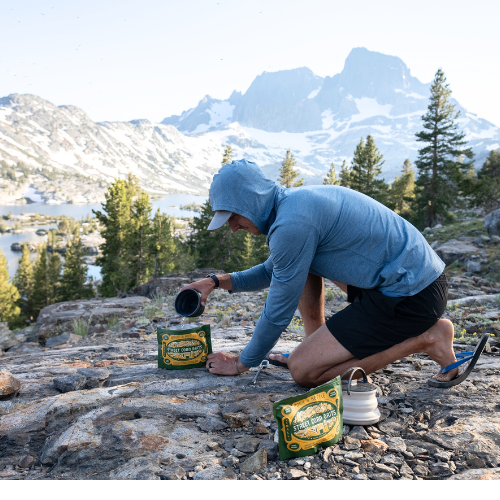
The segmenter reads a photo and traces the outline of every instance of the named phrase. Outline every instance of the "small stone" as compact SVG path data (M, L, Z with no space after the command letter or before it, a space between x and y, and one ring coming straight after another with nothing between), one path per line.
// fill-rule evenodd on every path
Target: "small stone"
M361 474L357 473L353 478L355 480L369 480L368 476L365 474Z
M263 434L269 434L269 431L265 426L261 424L258 424L253 428L252 433L256 435Z
M393 477L391 473L383 472L377 472L375 473L369 473L368 475L369 479L374 480L393 480Z
M158 474L161 479L166 480L181 480L186 474L186 472L182 467L178 466L173 466L162 470L161 473Z
M287 478L288 480L295 479L299 479L307 476L307 475L304 471L298 470L300 469L291 468L287 474Z
M18 463L19 467L24 469L29 467L36 462L36 460L33 456L29 455L25 455Z
M421 476L426 476L430 473L429 472L428 468L420 464L418 464L413 467L413 471L416 475Z
M310 462L306 462L303 467L307 470L311 468L311 464Z
M21 387L21 382L13 376L10 372L5 369L0 371L0 397L8 396L8 395L17 393Z
M45 347L52 348L56 346L64 344L69 342L72 343L80 342L82 339L82 337L78 335L70 333L66 333L61 335L55 336L48 339L45 344Z
M246 453L244 453L240 451L235 448L234 448L230 450L230 454L237 457L241 458L246 456Z
M382 454L388 449L388 445L385 443L379 440L364 440L362 441L361 442L361 446L365 452L376 453L381 455Z
M390 467L386 465L380 463L376 463L374 466L375 469L381 472L386 472L391 474L395 474L398 472L397 471L394 467Z
M349 437L355 438L361 440L366 440L370 439L370 437L366 431L362 426L354 426L349 433Z
M18 345L19 342L12 331L8 327L7 322L0 322L0 353L3 349L5 351L10 348Z
M219 431L224 429L228 427L228 424L218 418L208 416L210 417L201 417L196 420L197 425L202 431L209 432Z
M430 465L430 473L433 475L442 475L447 474L445 475L451 474L450 467L448 463L444 462L438 462Z
M391 454L388 454L381 458L380 463L386 465L401 465L403 462L403 460L395 455Z
M346 458L350 460L357 460L363 458L363 453L354 451L350 451L352 452L347 452L344 456L344 458Z
M250 420L249 416L243 413L237 412L239 413L234 413L228 412L230 413L223 413L223 418L227 423L230 427L235 428L243 427L250 424Z
M350 427L347 425L343 425L343 436L347 436L348 435L350 431Z
M85 388L86 383L86 379L83 375L77 374L74 374L63 377L53 378L53 383L54 387L63 393L81 390Z
M218 449L220 446L218 442L212 441L207 443L207 447L212 450Z
M440 451L442 452L438 452L433 455L434 457L443 462L449 462L451 459L453 455L453 453L452 452Z
M418 432L428 430L428 425L423 423L419 423L415 426L415 430Z
M252 453L256 451L261 441L261 440L257 438L245 437L246 438L241 438L234 441L234 447L238 450L242 452L248 453Z
M359 449L361 445L361 441L358 439L349 436L345 436L347 437L344 437L344 442L343 447L347 450L354 450Z
M413 470L405 463L407 462L403 462L402 466L401 466L399 471L402 476L412 476L413 474Z
M406 451L406 445L403 439L398 437L392 437L387 440L388 450L388 451L401 452Z
M208 468L196 473L193 477L193 480L231 480L236 479L236 474L232 469L221 467L211 467L213 468Z
M261 441L258 447L259 449L262 448L266 448L268 461L271 461L275 459L278 453L278 444L273 441L269 440L266 439Z
M245 473L250 473L260 469L264 467L267 463L267 451L265 448L261 448L244 462L240 464L240 472Z
M239 459L232 455L229 455L229 456L222 460L222 462L221 462L224 467L232 467L238 464L239 463Z

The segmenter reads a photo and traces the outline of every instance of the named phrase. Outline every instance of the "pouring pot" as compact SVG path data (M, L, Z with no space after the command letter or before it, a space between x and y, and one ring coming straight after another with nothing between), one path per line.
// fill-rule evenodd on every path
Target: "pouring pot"
M343 423L350 425L371 425L379 421L381 415L378 407L378 403L376 395L377 387L369 383L366 374L362 368L358 367L351 367L342 374L341 378L350 371L352 372L348 381L342 381L343 401ZM356 371L362 371L363 381L352 380L353 376Z

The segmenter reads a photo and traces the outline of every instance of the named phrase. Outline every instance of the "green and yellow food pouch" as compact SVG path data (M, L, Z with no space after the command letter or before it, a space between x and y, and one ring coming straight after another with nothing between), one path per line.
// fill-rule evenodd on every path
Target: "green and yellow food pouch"
M336 378L302 395L284 399L273 404L273 414L278 424L279 442L279 454L281 460L296 457L302 457L314 454L321 448L336 444L342 434L343 425L342 414L343 410L342 399L342 389L340 377Z
M204 367L206 364L208 354L212 353L210 325L195 326L191 325L186 328L157 328L158 350L158 368L178 370L191 368Z

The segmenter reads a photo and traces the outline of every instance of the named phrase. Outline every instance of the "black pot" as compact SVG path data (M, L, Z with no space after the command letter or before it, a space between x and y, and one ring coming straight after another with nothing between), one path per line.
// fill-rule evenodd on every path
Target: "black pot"
M201 293L196 290L192 289L185 289L178 294L175 300L175 309L178 314L185 317L196 317L201 315L204 311L204 306L201 305Z

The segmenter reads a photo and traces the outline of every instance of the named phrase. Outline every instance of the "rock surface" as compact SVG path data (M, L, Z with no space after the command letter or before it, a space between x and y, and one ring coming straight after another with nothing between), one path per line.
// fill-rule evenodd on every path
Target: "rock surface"
M18 341L16 337L13 333L8 327L7 322L0 322L0 353L2 350L6 350L18 344Z
M0 371L0 398L13 394L17 393L20 389L21 385L20 381L15 378L11 373L4 369Z
M158 370L156 326L180 323L169 302L150 320L144 310L152 303L146 296L102 299L58 304L45 308L29 339L41 342L22 342L0 357L1 366L20 382L17 389L0 400L0 479L130 479L163 480L252 479L354 479L358 480L498 478L500 463L500 357L495 337L466 382L446 391L427 386L426 381L438 368L425 354L413 354L371 375L378 389L382 420L373 426L345 428L345 434L336 445L308 457L280 461L275 440L277 426L272 413L273 402L308 391L293 381L288 370L272 366L263 370L256 385L249 384L257 369L239 376L219 377L202 368L186 370ZM238 354L248 341L266 299L262 292L229 295L221 290L211 294L203 320L212 326L213 350ZM491 328L500 318L500 306L494 298L477 304L455 306L452 301L445 315L457 322L457 327ZM76 343L50 344L55 335L73 334L72 321L76 318L89 319L89 334ZM303 332L285 331L274 352L290 352L303 338ZM326 282L332 298L325 303L329 315L345 307L345 294ZM457 339L456 351L471 349Z
M499 209L492 212L485 216L484 221L484 225L490 237L496 236L499 237L500 235L500 209Z

